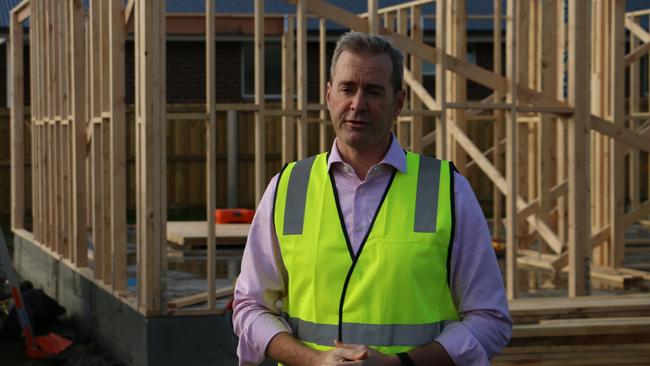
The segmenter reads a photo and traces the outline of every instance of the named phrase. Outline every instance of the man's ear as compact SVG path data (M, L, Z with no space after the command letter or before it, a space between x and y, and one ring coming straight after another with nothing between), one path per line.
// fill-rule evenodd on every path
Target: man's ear
M394 118L397 118L401 112L403 108L405 101L406 94L404 89L401 89L396 93L395 98L395 103Z
M332 85L331 81L328 81L326 85L326 101L329 105L330 98L330 94L332 89Z

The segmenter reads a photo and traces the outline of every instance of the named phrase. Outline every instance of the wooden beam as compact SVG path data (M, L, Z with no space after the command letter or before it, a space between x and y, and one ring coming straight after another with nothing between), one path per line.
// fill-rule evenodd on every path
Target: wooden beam
M625 157L623 151L623 144L616 138L611 144L610 159L611 166L610 175L609 215L611 228L609 262L610 266L619 267L624 264L624 247L625 249L623 220L625 201L625 188L624 177ZM612 86L610 90L611 98L613 126L619 131L625 131L625 67L624 62L626 41L624 23L626 0L620 0L611 2L612 25L611 23L612 34L611 63ZM650 145L645 140L645 150L650 151Z
M11 17L14 17L14 13L18 23L21 23L30 17L31 17L31 0L24 0L21 2L12 9L11 12L12 13Z
M506 195L510 194L508 190L508 181L494 167L490 162L465 134L454 125L450 123L449 128L450 132L461 146L465 149L465 152L469 155L501 192ZM562 244L547 224L538 218L534 216L526 219L529 225L536 230L542 239L558 254L562 252ZM516 195L516 210L524 210L529 204L521 197Z
M506 114L506 138L507 142L506 149L506 177L504 190L506 195L506 285L507 297L511 300L518 297L519 289L519 273L517 263L517 258L519 221L517 215L518 177L517 169L518 163L517 145L518 146L517 116L515 103L518 91L517 84L518 69L517 64L518 43L516 38L518 28L517 11L517 2L513 0L507 0L506 41L506 76L509 81L509 87L506 94L506 102L513 105L513 109ZM478 156L472 158L479 163Z
M439 110L439 105L420 82L414 78L412 73L406 68L404 68L404 81L411 89L413 95L420 99L423 104L430 110L434 111Z
M383 14L396 12L402 10L406 10L413 7L418 7L436 2L436 0L412 0L410 1L406 1L396 5L388 6L381 8L377 10L378 14ZM368 18L370 12L365 12L357 15L362 18Z
M641 204L636 208L629 212L625 213L621 221L624 228L629 226L635 223L645 217L650 213L650 200L646 200L645 202Z
M205 33L206 44L206 112L208 116L206 140L207 151L206 168L207 177L206 182L206 192L207 198L206 202L207 228L207 261L206 266L207 286L208 290L206 294L207 298L207 309L215 309L215 279L216 273L215 258L216 244L215 221L217 173L216 164L216 140L217 136L216 119L216 74L215 31L214 13L215 9L214 0L205 0L206 12L206 35ZM255 16L260 16L257 12Z
M650 42L650 33L648 32L637 23L633 17L626 16L624 21L625 27L628 30L637 37L644 43Z
M125 96L125 71L124 64L125 56L124 51L126 34L122 20L123 16L124 4L120 1L112 1L109 16L110 49L109 54L110 65L109 76L110 83L109 87L110 97L110 117L111 121L110 130L111 169L111 225L113 276L113 287L115 291L122 292L127 291L127 254L126 247L127 241L126 232L127 188L126 177L126 137ZM131 11L133 8L133 1L130 1Z
M326 31L327 33L326 24L326 19L321 17L319 20L319 104L326 104L326 88L328 71L327 68L327 52ZM328 141L327 137L329 129L328 125L322 122L319 127L319 151L328 151ZM325 110L321 110L318 115L322 121L326 120L328 112Z
M295 84L294 71L294 65L295 59L294 54L295 40L294 42L295 26L294 17L288 15L285 19L285 29L282 38L282 109L287 110L294 110L294 88ZM282 164L289 163L295 159L296 128L295 119L291 116L282 116Z
M177 298L169 301L169 309L177 309L186 307L202 303L207 301L209 304L210 302L214 303L216 299L225 297L232 296L234 291L234 286L229 286L218 289L217 291L213 291L211 300L209 292L203 292L180 298Z
M145 1L137 1L135 29L137 62L136 67L137 82L136 93L136 127L139 131L136 143L136 156L139 186L137 190L139 266L138 287L138 308L145 315L161 314L165 311L164 286L162 279L166 276L165 235L167 202L166 197L166 150L165 55L165 2Z
M411 119L410 138L410 150L416 153L422 153L423 121L422 117L415 117ZM423 43L422 15L420 7L414 6L410 8L411 20L411 24L410 37L414 42ZM422 83L422 61L416 54L410 54L410 61L411 79L416 82ZM412 87L409 100L410 98L410 109L414 111L421 110L422 106L422 100L418 97Z
M639 150L635 149L629 149L624 148L623 154L628 156L628 184L630 205L632 209L638 207L640 200L640 178L641 172L640 159L641 155ZM629 99L628 116L634 113L639 113L641 110L641 86L642 78L640 62L637 61L630 65L629 72ZM634 34L630 34L629 37L630 48L634 48L638 43L638 39ZM636 132L637 120L631 119L625 122L629 124L629 128ZM627 25L628 18L625 20Z
M447 51L447 44L445 31L447 26L447 1L436 2L436 14L438 21L436 21L436 72L436 79L435 92L438 108L440 111L440 115L436 120L435 136L436 150L436 156L440 159L449 159L447 137L449 133L448 128L448 121L446 112L447 94L446 86L447 80L447 58L443 57ZM425 137L422 142L423 146L429 145ZM424 103L431 104L430 100L423 100Z
M568 164L569 182L568 202L569 213L569 297L575 297L590 293L589 274L590 260L588 255L590 251L588 246L590 222L588 213L589 205L589 141L590 109L590 63L589 30L590 9L587 2L578 0L569 0L569 39L568 44L569 50L568 73L569 77L568 86L569 103L576 109L569 126L568 153L570 157Z
M634 62L637 61L646 54L650 51L650 41L649 41L633 49L626 56L625 54L624 60L625 66L628 66Z
M79 267L86 267L88 263L87 246L86 206L86 138L85 127L86 121L85 117L86 95L86 56L84 34L84 7L82 2L68 2L70 24L71 40L71 96L73 120L72 125L72 187L73 194L72 201L72 217L73 235L72 239L73 253L73 262Z
M498 75L502 75L502 54L503 50L502 41L502 0L493 0L493 14L492 18L493 30L493 72ZM504 121L504 111L494 110L493 143L493 164L498 173L503 170L502 147L501 141L503 137ZM494 185L492 191L493 206L492 227L492 237L498 239L502 238L501 234L502 230L501 220L503 208L502 194L498 187ZM502 99L502 94L496 91L493 93L494 103L499 103Z
M124 23L123 21L124 27L127 27L132 23L135 0L128 0L128 2L124 10L124 17L123 15Z
M367 0L368 16L368 20L369 28L368 33L374 35L378 34L378 30L380 26L380 20L378 16L378 0Z
M556 95L557 85L557 44L558 40L557 21L558 1L547 1L542 3L540 31L541 50L540 59L541 65L539 73L541 90L543 94L552 97ZM538 126L538 152L539 160L537 164L537 187L540 206L540 218L548 222L548 215L551 209L552 181L555 175L554 168L558 165L554 157L555 139L553 134L556 120L547 114L542 114Z
M507 85L507 81L503 76L497 75L488 70L446 54L445 59L448 69L480 84L501 92L505 92ZM360 18L352 13L321 0L310 0L307 4L307 10L314 15L332 20L355 31L368 32L368 21ZM435 64L438 53L436 49L423 43L418 43L403 35L380 28L379 33L391 39L394 45L406 54L414 54L426 61ZM527 105L567 108L566 104L553 98L551 98L529 88L519 85L517 89L522 104ZM288 3L297 4L299 0L287 0Z
M10 41L9 46L11 69L10 77L11 95L11 130L10 134L11 154L11 224L12 230L24 229L25 197L24 152L24 85L23 52L24 43L22 26L16 13L12 12L10 16Z
M255 113L255 134L254 138L255 142L255 179L254 183L255 187L255 201L257 204L261 200L266 184L266 138L265 115L265 52L264 15L264 2L261 0L255 0L254 6L255 10L254 64L255 102L260 108Z
M296 38L297 56L296 62L297 66L296 78L297 98L297 108L301 113L298 119L297 128L297 159L303 159L308 156L307 119L308 88L307 83L308 76L307 49L307 13L313 2L306 0L299 0L296 9L297 34Z

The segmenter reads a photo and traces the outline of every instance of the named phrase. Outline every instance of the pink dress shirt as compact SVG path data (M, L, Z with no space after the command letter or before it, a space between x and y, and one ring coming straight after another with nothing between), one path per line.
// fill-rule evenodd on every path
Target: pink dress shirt
M442 345L457 365L489 365L489 359L507 345L511 334L512 323L509 315L503 282L491 244L491 237L480 206L467 180L458 173L454 173L455 208L456 228L450 264L450 286L453 298L461 316L461 321L447 323L436 341ZM292 332L289 326L280 316L282 309L281 299L286 291L287 274L284 268L272 219L273 199L277 178L277 174L269 184L261 200L250 230L234 295L233 325L239 340L237 352L240 365L254 365L263 361L268 343L279 332ZM343 161L334 141L327 167L332 170L339 195L341 208L351 245L356 253L375 212L394 168L403 172L407 169L405 154L394 135L391 145L383 160L369 170L365 182L359 179L350 165Z

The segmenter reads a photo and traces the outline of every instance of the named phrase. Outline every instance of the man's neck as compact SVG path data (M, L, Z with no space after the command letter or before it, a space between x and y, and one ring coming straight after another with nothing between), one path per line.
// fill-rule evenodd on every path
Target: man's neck
M373 147L363 150L356 149L349 146L337 139L337 148L343 161L352 166L357 176L361 181L365 181L365 180L370 169L375 165L381 162L386 154L390 146L391 141L389 138L382 147Z

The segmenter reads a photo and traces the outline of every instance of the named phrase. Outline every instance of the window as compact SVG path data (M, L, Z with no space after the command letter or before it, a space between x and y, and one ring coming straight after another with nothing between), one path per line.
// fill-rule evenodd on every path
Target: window
M277 99L281 97L282 79L282 69L281 65L282 57L282 53L281 42L277 41L267 41L264 48L265 94L266 98ZM254 68L254 46L253 42L242 42L242 96L245 98L253 98L255 92L254 83L255 79Z

